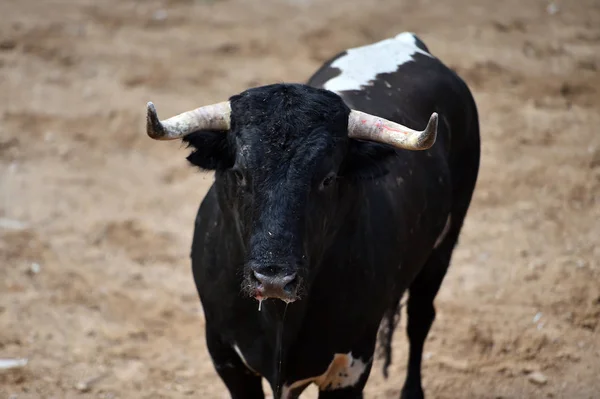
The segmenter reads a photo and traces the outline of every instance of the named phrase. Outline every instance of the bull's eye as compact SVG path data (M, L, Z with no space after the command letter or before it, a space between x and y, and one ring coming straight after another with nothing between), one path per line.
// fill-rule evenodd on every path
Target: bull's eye
M244 175L240 170L235 169L232 171L235 179L238 184L243 185L245 184L245 180Z
M336 176L334 173L330 173L330 174L326 176L324 180L322 181L321 186L320 188L323 189L331 185L335 180Z

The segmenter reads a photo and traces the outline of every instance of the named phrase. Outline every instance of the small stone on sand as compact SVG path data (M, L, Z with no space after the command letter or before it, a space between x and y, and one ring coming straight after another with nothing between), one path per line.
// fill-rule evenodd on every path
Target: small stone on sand
M548 380L546 376L543 373L536 371L531 373L528 376L529 381L537 385L542 385L546 384Z

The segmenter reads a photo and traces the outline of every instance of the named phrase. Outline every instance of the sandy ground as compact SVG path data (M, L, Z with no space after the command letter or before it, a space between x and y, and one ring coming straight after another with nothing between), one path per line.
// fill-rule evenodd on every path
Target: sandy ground
M380 40L406 30L417 32L434 53L458 71L473 89L480 111L483 143L482 169L473 205L450 271L437 301L438 317L426 346L423 380L428 398L600 398L600 2L592 0L564 1L552 8L544 1L455 0L440 2L428 0L311 0L280 1L123 0L3 0L0 9L0 358L28 358L26 367L0 373L0 398L227 398L226 390L214 372L205 347L202 312L193 284L188 257L195 211L212 179L186 165L187 151L178 143L156 143L144 133L145 102L154 101L163 116L222 99L251 86L282 81L303 81L328 57L346 48ZM389 380L383 380L378 362L367 387L367 398L397 398L404 378L407 347L403 319L395 340L395 360ZM304 397L316 397L313 388Z

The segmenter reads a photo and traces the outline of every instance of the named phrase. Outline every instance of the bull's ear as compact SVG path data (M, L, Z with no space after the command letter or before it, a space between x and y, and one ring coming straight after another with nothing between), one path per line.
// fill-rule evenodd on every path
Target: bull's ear
M193 150L187 158L190 163L204 170L226 169L232 166L234 162L234 158L230 150L228 143L227 134L222 132L208 131L198 131L185 136L182 141L188 144Z
M365 179L375 179L386 175L390 172L388 166L390 161L395 155L395 150L391 146L378 143L350 139L347 155L342 165L340 172L341 177L358 180Z

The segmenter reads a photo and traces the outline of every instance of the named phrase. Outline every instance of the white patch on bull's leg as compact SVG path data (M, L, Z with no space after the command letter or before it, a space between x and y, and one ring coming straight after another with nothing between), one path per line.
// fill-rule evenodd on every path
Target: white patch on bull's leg
M432 55L418 47L416 36L408 31L391 38L365 46L349 49L346 54L332 62L331 67L340 69L341 73L324 84L325 89L336 92L351 90L359 90L364 86L369 85L379 74L395 72L399 66L414 60L414 55L418 53L434 58Z
M333 359L325 372L321 375L297 381L283 387L281 399L287 399L293 390L299 388L304 387L312 383L316 384L320 390L332 390L355 386L367 368L368 364L357 358L354 358L351 352L347 354L335 354Z
M245 366L252 372L257 375L261 375L254 370L254 369L249 366L244 357L241 351L237 345L238 344L233 344L232 346L234 350L237 354Z
M326 373L322 377L322 379L318 380L317 384L321 390L332 390L340 388L351 387L357 384L367 367L367 364L361 360L353 357L351 352L347 354L336 354Z
M442 243L446 236L450 228L451 224L451 214L449 214L445 225L441 233L438 237L435 243L433 248L435 249L436 248Z

